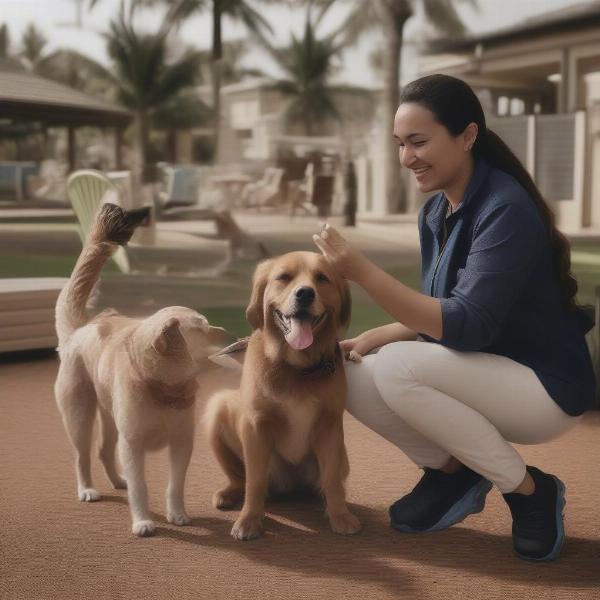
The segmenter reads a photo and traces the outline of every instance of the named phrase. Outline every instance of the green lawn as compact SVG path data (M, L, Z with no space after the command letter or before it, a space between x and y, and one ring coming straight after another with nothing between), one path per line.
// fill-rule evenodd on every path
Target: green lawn
M202 298L205 304L201 307L193 307L201 310L211 322L224 327L239 336L248 335L249 327L245 319L245 307L250 291L250 284L253 265L248 263L239 263L232 268L222 283L218 280L210 283L211 288L216 289L224 284L232 289L233 300L239 300L239 305L226 307L210 306L210 302L205 302L211 290L207 290L205 295L200 287L197 297ZM25 255L15 254L0 256L0 277L64 277L69 276L77 256ZM600 285L600 245L591 246L592 245L573 245L573 269L578 279L580 291L579 302L593 304L595 287ZM390 317L362 294L354 294L352 321L348 334L349 338L365 330L390 322ZM391 274L413 288L419 289L419 273L417 267L409 268L393 267L388 269ZM109 273L118 271L110 262L104 270ZM238 284L231 288L231 282Z

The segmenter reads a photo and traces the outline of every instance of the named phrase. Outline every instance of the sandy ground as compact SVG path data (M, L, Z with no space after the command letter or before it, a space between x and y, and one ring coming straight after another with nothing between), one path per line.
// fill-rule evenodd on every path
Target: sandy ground
M52 388L58 363L51 354L0 363L0 596L3 600L92 598L97 599L307 598L408 599L488 598L589 599L600 597L600 479L598 475L600 413L590 413L565 437L542 446L521 448L528 462L559 475L567 485L566 527L569 539L559 562L539 565L523 562L511 556L510 515L497 491L491 492L484 512L445 532L416 536L397 533L389 527L386 510L392 501L412 488L420 473L401 452L347 416L346 436L350 459L349 500L363 524L363 531L355 537L341 537L330 532L319 499L299 498L268 503L267 535L255 542L237 542L228 535L237 511L224 513L211 508L210 496L223 479L199 431L186 486L187 507L194 521L191 527L179 528L165 523L164 497L167 473L165 453L152 454L147 466L151 505L160 527L155 538L137 539L131 535L126 493L111 490L97 461L93 461L96 486L105 495L99 503L83 504L76 499L72 452L55 405Z

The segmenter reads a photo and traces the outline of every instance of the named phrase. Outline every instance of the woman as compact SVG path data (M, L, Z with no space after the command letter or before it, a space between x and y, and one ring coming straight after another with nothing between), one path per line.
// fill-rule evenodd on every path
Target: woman
M483 509L486 495L494 483L502 493L513 516L513 545L518 557L531 560L557 559L564 540L562 514L565 486L558 478L526 464L510 443L535 444L555 438L571 428L593 401L596 385L584 334L591 327L575 300L578 285L570 272L569 243L554 225L554 217L527 172L498 136L487 129L482 108L470 86L450 76L434 75L418 79L404 88L393 126L402 166L411 169L421 192L441 190L427 201L419 216L422 263L422 294L410 289L384 272L351 246L329 224L313 239L323 254L347 278L361 285L396 321L340 343L347 356L352 350L360 355L383 345L379 351L346 368L349 386L348 410L358 419L403 450L425 472L413 491L390 506L391 525L400 531L421 532L444 529Z

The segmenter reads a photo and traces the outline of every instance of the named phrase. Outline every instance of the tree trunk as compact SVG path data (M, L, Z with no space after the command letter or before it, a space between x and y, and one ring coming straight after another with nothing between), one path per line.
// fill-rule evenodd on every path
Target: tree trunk
M147 158L148 136L148 117L145 110L138 110L135 115L136 151L138 159L137 169L134 170L133 185L133 196L132 200L134 204L137 204L136 200L140 198L140 194L144 184L147 183L148 176L147 171Z
M403 187L397 147L392 136L394 117L399 104L400 88L400 71L403 27L406 21L411 15L411 10L406 0L383 0L382 5L385 17L384 25L385 45L384 82L383 103L385 123L385 166L386 180L385 185L387 210L391 213L406 212L407 208L406 194Z
M213 158L214 162L218 161L219 142L221 121L221 99L220 95L221 81L222 53L221 19L222 17L221 0L213 0L213 29L212 52L212 72L214 123L213 140Z

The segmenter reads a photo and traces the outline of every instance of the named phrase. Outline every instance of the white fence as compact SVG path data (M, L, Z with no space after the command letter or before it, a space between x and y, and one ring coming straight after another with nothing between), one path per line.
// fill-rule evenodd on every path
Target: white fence
M581 111L576 113L506 117L488 117L488 126L503 139L528 170L555 213L559 227L568 230L575 230L594 223L592 201L593 169L586 169L586 113ZM385 170L382 148L382 139L373 134L369 141L367 154L357 160L359 217L383 217L390 212L386 207L384 182ZM404 176L409 211L417 212L425 199L416 189L413 178ZM379 132L382 136L390 132ZM597 211L600 220L600 207ZM600 197L595 203L600 204Z

